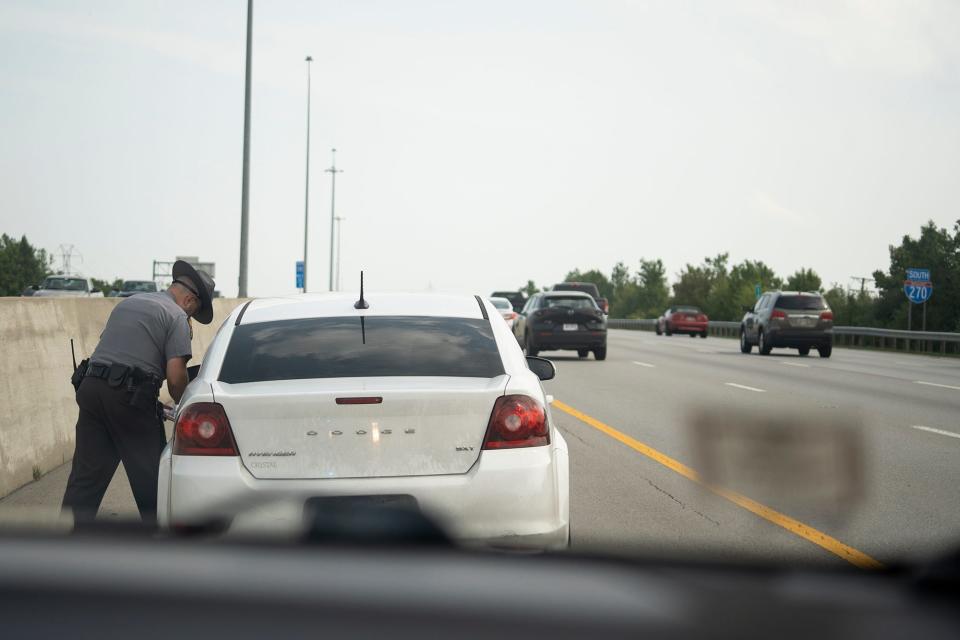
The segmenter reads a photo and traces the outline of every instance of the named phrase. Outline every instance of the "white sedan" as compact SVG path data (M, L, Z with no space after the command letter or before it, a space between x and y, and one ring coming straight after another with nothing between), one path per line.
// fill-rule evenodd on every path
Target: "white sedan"
M538 358L526 358L493 304L474 296L384 294L367 296L368 309L355 309L356 295L327 294L255 300L233 311L211 343L198 376L188 387L178 409L174 436L162 455L157 513L162 526L177 527L221 520L240 530L254 520L292 530L302 526L304 503L313 496L410 496L456 540L485 546L553 549L569 545L569 473L567 445L554 424L541 380L553 377L553 364Z
M518 314L514 310L512 304L509 299L498 297L491 297L489 300L504 319L511 331Z

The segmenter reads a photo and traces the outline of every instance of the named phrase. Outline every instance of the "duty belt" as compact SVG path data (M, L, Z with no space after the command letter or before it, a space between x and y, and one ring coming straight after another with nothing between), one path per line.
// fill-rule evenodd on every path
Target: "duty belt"
M145 372L137 368L126 365L97 363L90 362L84 376L98 378L106 380L113 386L119 387L126 382L130 384L138 386L145 383L154 386L159 387L162 381L159 377Z

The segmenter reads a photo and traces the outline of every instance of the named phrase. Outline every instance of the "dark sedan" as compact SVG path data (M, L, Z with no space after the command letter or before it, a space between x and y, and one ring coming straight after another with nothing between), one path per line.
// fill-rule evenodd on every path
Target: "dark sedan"
M607 328L603 312L589 294L570 291L552 291L536 294L530 298L514 323L514 335L529 355L537 355L540 351L561 350L576 350L580 358L586 358L592 350L597 360L605 360L607 347Z

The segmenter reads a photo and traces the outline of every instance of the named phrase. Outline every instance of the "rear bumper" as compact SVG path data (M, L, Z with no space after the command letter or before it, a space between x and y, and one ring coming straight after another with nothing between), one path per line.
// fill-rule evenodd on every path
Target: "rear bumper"
M569 468L566 441L554 430L553 444L546 447L499 451L484 451L468 473L459 475L317 480L264 480L253 478L237 457L171 456L169 445L162 458L158 496L158 517L162 527L222 520L230 522L228 533L257 532L297 532L302 525L302 506L308 497L391 494L406 494L414 496L423 510L438 521L455 540L467 544L538 549L557 549L567 547L569 527Z
M679 322L677 323L670 323L669 328L672 333L693 333L697 334L706 333L709 324L705 322Z
M536 330L533 335L534 345L541 350L558 350L591 349L605 346L607 337L606 330L575 331L565 332L561 330L548 331Z
M833 336L832 331L816 330L787 330L782 329L775 331L771 331L769 335L771 345L774 347L784 347L788 348L805 347L811 347L831 345Z

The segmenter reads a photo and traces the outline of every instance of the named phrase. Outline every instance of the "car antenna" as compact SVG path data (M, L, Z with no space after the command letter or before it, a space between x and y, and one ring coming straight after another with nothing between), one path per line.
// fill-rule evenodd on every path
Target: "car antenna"
M364 281L363 272L362 270L360 275L361 279L360 292L360 297L358 301L354 304L354 309L368 309L369 305L364 298Z
M362 309L368 309L369 305L364 296L364 284L363 271L361 271L360 299L354 304L354 308L359 310ZM361 323L362 339L362 343L365 344L365 316L361 315L360 317Z

